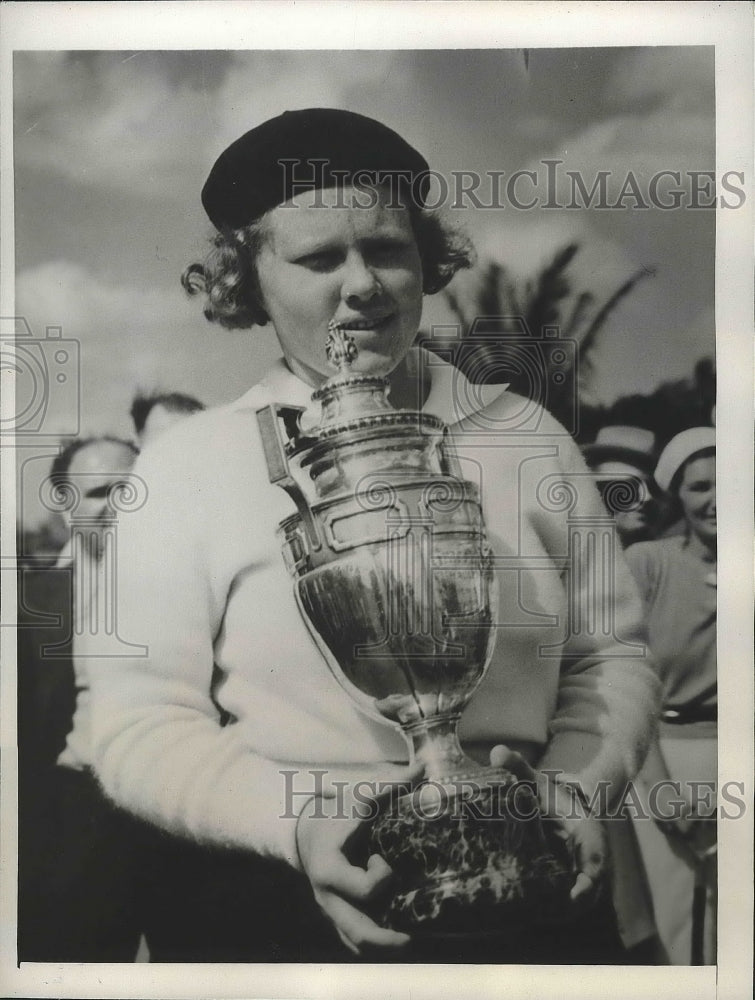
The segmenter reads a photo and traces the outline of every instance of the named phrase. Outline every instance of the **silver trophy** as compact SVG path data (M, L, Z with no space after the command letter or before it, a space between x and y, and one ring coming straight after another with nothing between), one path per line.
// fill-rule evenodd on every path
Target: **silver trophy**
M504 770L479 765L463 752L456 731L462 712L483 678L496 638L497 586L477 486L463 478L444 423L430 414L393 408L388 401L388 380L355 372L358 350L346 332L332 325L327 345L328 359L337 372L311 396L321 404L321 423L311 430L302 430L302 409L272 405L257 412L271 482L288 491L298 510L279 524L284 559L292 576L299 609L335 677L365 713L402 730L414 760L425 766L422 783L392 800L371 825L365 852L383 855L395 872L398 889L380 916L385 924L417 935L497 933L523 921L530 925L564 918L573 877L565 845L541 816L534 789Z

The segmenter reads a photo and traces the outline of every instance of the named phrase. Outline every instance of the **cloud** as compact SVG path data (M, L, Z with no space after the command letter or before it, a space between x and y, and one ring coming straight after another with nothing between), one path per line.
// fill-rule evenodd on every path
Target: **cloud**
M46 326L61 326L63 337L79 343L82 427L91 434L111 430L122 433L128 431L127 411L134 392L138 387L186 391L213 405L241 396L279 352L269 331L228 333L210 326L202 316L200 302L185 298L182 293L109 281L70 261L59 260L19 272L16 289L16 313L26 318L35 337L43 338ZM52 398L51 417L54 421L56 400Z
M358 107L371 102L367 96L379 87L382 100L403 100L405 74L395 72L396 56L392 53L262 51L224 55L224 69L207 82L197 70L203 54L182 62L185 73L177 76L175 64L161 52L115 53L18 53L14 69L16 165L55 173L74 183L131 192L141 197L180 199L196 187L197 175L203 176L220 151L249 128L286 109L317 106Z
M70 181L117 190L133 190L144 196L169 196L202 152L191 139L205 128L206 109L197 90L189 83L171 83L165 66L145 52L115 61L114 54L99 54L88 57L55 53L24 53L17 56L15 71L16 166L28 166L60 174Z
M565 133L552 130L560 138L542 141L547 131L544 118L534 116L524 130L529 133L534 151L525 167L539 172L541 196L545 196L545 169L542 164L543 159L560 159L556 192L559 203L568 203L573 200L574 182L567 175L567 171L578 173L589 193L600 171L610 172L607 201L615 203L629 170L643 182L640 191L645 202L649 201L648 185L651 178L661 171L713 170L715 163L715 121L713 59L709 50L701 47L647 48L617 52L613 72L606 85L599 114L586 125ZM660 188L660 198L666 197L672 181L664 181ZM623 203L630 208L634 207L635 201L629 195Z
M395 93L403 86L404 74L396 72L397 56L390 52L338 52L262 51L253 53L235 53L222 85L215 96L218 145L222 148L255 125L287 110L315 107L336 107L360 110L360 95L380 89L381 101Z
M615 72L606 89L605 104L628 110L640 104L661 106L670 111L696 114L702 110L711 115L714 109L714 62L713 47L680 46L671 48L659 47L638 49L621 55L617 60Z
M714 129L712 120L697 115L683 115L676 118L654 114L644 117L620 116L583 129L528 162L525 168L537 175L534 183L525 177L517 190L517 196L525 200L536 198L539 206L560 207L573 217L588 216L591 227L609 234L618 243L624 242L643 225L648 233L662 225L660 216L675 216L665 224L681 225L681 217L689 208L709 206L716 193L716 185L710 176L715 168ZM522 213L528 219L538 214L531 211ZM663 207L675 207L673 211L662 211Z
M101 340L107 343L120 332L124 334L134 326L135 304L143 315L157 316L163 309L165 296L149 290L140 290L95 279L84 267L67 260L57 260L19 272L16 289L17 311L27 317L31 316L38 326L55 325L62 326L67 336L83 337L91 344Z
M547 198L548 173L543 160L557 160L555 193L558 204L595 204L601 199L600 188L590 195L602 172L608 172L602 203L632 209L652 206L659 201L670 205L671 190L678 187L675 180L664 174L654 191L650 187L652 178L664 171L678 172L685 195L683 204L689 204L692 197L692 182L689 171L712 171L715 165L715 139L713 118L695 113L673 113L666 109L647 114L619 115L589 126L559 141L559 145L548 149L526 166L538 174L537 193L543 203ZM699 196L701 202L710 199L703 189ZM531 189L522 185L524 191L529 197ZM631 182L630 173L637 183Z

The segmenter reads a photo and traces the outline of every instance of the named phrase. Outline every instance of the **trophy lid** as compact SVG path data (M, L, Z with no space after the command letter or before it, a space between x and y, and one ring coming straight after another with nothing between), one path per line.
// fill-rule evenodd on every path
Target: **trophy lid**
M343 432L376 427L407 425L435 430L442 430L443 422L436 417L415 411L394 409L387 398L389 381L386 377L355 372L352 367L358 358L358 350L354 338L334 321L330 321L326 352L329 364L338 371L311 395L312 401L321 403L322 411L320 424L308 433L316 439L327 439Z

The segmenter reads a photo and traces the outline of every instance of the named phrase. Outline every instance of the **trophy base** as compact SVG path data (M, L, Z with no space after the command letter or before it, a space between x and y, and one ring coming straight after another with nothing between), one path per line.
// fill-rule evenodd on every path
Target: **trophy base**
M503 770L491 777L489 771L443 783L431 782L398 799L376 819L370 833L370 852L382 854L397 876L397 890L382 917L383 925L421 937L479 936L562 922L572 916L569 895L575 877L568 849L551 822L542 818L534 791Z

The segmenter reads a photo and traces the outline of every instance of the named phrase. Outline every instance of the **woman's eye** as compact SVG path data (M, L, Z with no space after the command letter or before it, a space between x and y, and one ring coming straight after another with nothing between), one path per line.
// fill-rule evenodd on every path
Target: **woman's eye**
M297 259L295 263L312 271L319 272L325 272L333 270L338 267L342 260L342 256L335 252L316 252L318 253L309 254Z
M399 262L409 250L409 246L403 243L390 241L376 244L369 248L369 258L374 263L389 264L395 262Z

